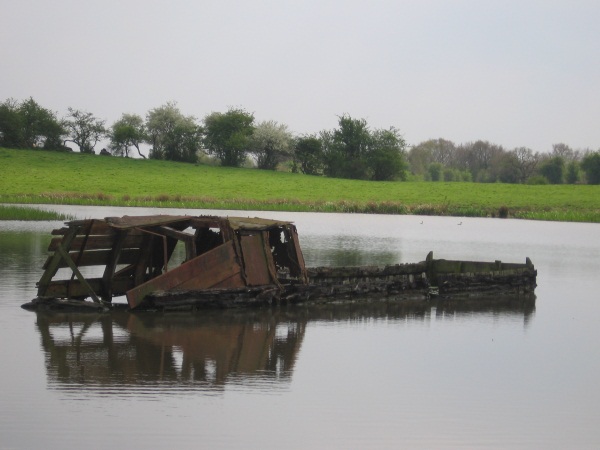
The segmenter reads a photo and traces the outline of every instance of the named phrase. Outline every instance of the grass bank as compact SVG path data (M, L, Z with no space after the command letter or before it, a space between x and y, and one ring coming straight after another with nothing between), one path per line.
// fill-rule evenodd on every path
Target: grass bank
M161 161L129 159L71 153L0 149L0 203L34 203L224 209L366 213L470 216L479 217L496 217L501 216L547 220L600 222L600 186L548 185L539 186L495 184L410 182L375 182L337 179L252 169L237 169Z
M7 205L0 205L0 220L10 220L33 221L52 221L56 220L59 221L74 220L75 217L52 211L48 211L35 208Z

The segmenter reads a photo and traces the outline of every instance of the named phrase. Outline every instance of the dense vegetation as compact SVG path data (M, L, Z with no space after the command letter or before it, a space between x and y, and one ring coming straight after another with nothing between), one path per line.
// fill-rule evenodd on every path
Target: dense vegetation
M67 142L74 143L81 154L94 154L97 143L108 140L108 149L101 149L100 154L128 157L135 154L143 158L142 146L150 146L149 159L211 164L232 167L255 167L262 169L289 171L329 177L381 181L410 180L526 184L600 184L600 152L589 149L574 150L564 143L555 144L550 153L540 153L524 147L510 150L483 140L458 145L445 139L432 139L409 148L396 128L371 129L365 120L343 115L339 117L338 127L312 135L294 136L285 125L271 120L255 124L254 115L242 109L231 108L227 111L209 113L200 123L193 117L182 114L174 102L150 110L144 118L135 114L125 114L109 127L90 112L69 108L67 116L62 119L30 98L21 102L9 98L0 104L0 146L24 149L39 148L68 151Z
M518 217L535 219L600 222L600 187L589 185L522 185L498 183L479 184L475 190L473 183L457 182L377 182L361 180L337 179L293 173L181 163L150 159L110 158L86 154L0 148L0 203L47 203L227 209L346 212L494 217Z

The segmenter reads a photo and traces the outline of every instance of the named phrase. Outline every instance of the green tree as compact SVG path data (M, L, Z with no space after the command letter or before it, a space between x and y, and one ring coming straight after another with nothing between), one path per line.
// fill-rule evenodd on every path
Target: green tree
M443 167L442 163L434 162L429 165L428 170L429 176L431 180L432 181L436 182L442 180L443 171Z
M429 149L431 154L432 160L433 162L437 162L445 166L451 166L452 163L455 156L456 148L453 142L451 141L440 138L436 139L432 139L424 142L419 145Z
M580 173L579 164L577 161L573 160L567 164L566 171L565 180L567 184L575 184L579 181L580 177Z
M405 141L396 129L392 127L388 130L370 130L365 119L354 119L348 115L339 116L338 128L331 131L321 131L321 140L323 148L324 173L328 176L341 178L364 179L381 181L385 180L406 179L407 164L405 160Z
M13 99L8 99L0 104L0 146L14 148L24 148L24 138L23 133L22 118L18 111L19 107L18 102Z
M460 176L459 172L455 169L449 167L445 167L443 170L443 180L446 182L460 181ZM458 174L458 179L457 176L457 172Z
M286 125L271 121L265 121L257 124L250 138L249 143L250 152L256 157L257 165L259 169L275 170L278 164L291 158L293 138Z
M23 127L23 136L24 146L28 148L43 147L49 149L56 149L61 147L62 141L62 137L66 132L63 126L58 120L53 112L40 106L33 98L24 101L19 105L18 112L22 118L21 123Z
M308 175L321 175L323 168L323 150L321 140L312 134L311 136L306 136L296 139L294 147L294 167L298 167L301 172Z
M460 181L467 182L471 182L473 181L472 177L471 172L467 170L461 171L457 170L460 175Z
M563 143L552 144L552 150L551 157L561 157L566 162L574 161L580 159L580 153L578 150L574 150L567 145Z
M93 154L95 145L106 136L106 131L103 120L98 119L90 112L68 108L69 113L64 123L70 139L66 139L65 142L69 141L75 143L79 148L81 153L88 153Z
M167 158L174 161L180 161L194 163L198 162L198 154L201 150L202 144L202 128L196 124L194 119L190 117L178 123L175 128L173 134L168 141L167 146Z
M565 162L564 158L560 156L556 156L548 159L542 163L539 170L540 174L544 176L548 180L550 184L562 184L564 179L565 167Z
M408 153L408 161L410 166L410 170L412 174L417 175L426 175L428 167L433 161L432 154L430 147L426 144L430 141L425 141L411 148Z
M375 130L371 135L370 149L368 149L367 160L371 175L371 179L378 181L406 180L408 165L405 159L405 141L395 128L391 128L388 130Z
M456 149L455 161L454 166L461 170L470 170L473 180L480 182L487 182L494 181L493 167L493 163L498 157L504 151L502 147L491 143L487 141L477 141L463 144Z
M151 146L149 157L152 159L166 159L168 142L175 129L177 122L184 117L174 102L167 102L165 105L152 109L147 113L145 126L146 132L146 137L147 141Z
M512 152L516 164L517 178L519 183L525 183L535 172L540 161L540 157L539 153L535 153L530 149L526 147L517 147Z
M503 183L518 183L521 177L519 171L519 162L517 157L514 152L504 152L496 156L493 163L493 177Z
M62 138L66 133L64 126L56 117L55 113L39 105L33 98L29 99L19 103L15 100L9 99L0 104L0 145L16 148L35 148L58 149L62 147Z
M240 167L246 159L247 153L250 147L250 139L254 130L254 116L242 109L231 108L226 113L214 112L206 116L204 120L204 144L209 153L219 159L222 166Z
M587 154L582 160L581 167L585 173L586 177L587 183L592 184L600 184L600 150L595 152Z
M354 119L347 115L339 116L338 126L340 127L330 132L322 132L321 136L323 144L324 156L324 171L327 176L340 178L363 179L369 179L367 156L371 141L371 134L365 119Z
M202 128L196 124L195 118L191 116L184 116L174 102L167 102L166 104L149 111L147 115L145 127L146 131L146 140L152 147L150 154L150 159L160 159L174 161L190 162L195 163L198 159L198 153L201 149L202 139Z
M141 116L133 114L123 114L121 118L111 125L110 137L110 147L113 154L121 156L129 157L130 148L133 147L137 150L139 156L145 159L147 157L141 153L140 146L146 139L146 135L144 121Z
M448 168L455 168L456 148L454 142L441 138L424 141L411 148L408 155L411 171L413 174L422 175L426 173L430 164L433 162L439 163Z

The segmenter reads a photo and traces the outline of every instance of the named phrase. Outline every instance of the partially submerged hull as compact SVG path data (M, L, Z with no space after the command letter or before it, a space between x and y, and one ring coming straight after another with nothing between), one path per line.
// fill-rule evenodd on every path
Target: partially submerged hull
M67 222L67 228L52 231L55 237L48 248L52 253L44 266L45 270L38 284L38 298L23 306L29 309L77 308L104 309L112 307L112 297L126 295L129 309L170 310L259 306L312 302L369 301L375 298L390 301L419 301L441 298L517 296L532 297L536 286L536 269L527 257L525 264L436 260L431 252L423 262L382 267L333 267L306 268L295 226L289 222L259 219L206 216L156 216L126 217ZM173 256L178 243L184 247L183 262L174 267ZM93 275L84 276L83 271L89 267ZM67 277L59 276L61 269L66 269ZM83 302L90 297L93 302Z
M419 302L423 301L474 298L484 301L504 301L507 296L519 297L525 300L533 300L536 283L536 270L529 260L524 264L508 264L498 261L489 263L460 261L434 260L431 252L427 260L422 262L381 267L329 267L307 268L308 284L291 283L279 287L272 285L250 288L194 290L162 290L151 293L145 299L145 308L160 310L180 310L210 308L233 308L237 307L340 302L370 302L376 300L392 302Z

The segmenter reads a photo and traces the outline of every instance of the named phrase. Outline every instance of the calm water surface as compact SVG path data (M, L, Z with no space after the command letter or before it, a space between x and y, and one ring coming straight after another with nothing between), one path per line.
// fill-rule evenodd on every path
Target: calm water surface
M423 260L430 249L438 258L521 262L529 255L538 270L537 300L534 305L515 302L496 305L456 305L407 307L378 303L360 307L349 306L213 312L197 314L38 314L22 310L19 305L34 298L52 229L62 224L0 222L0 437L0 449L162 448L339 449L388 448L431 448L600 449L600 305L597 285L600 274L600 225L484 219L188 210L188 214L206 213L255 216L294 220L298 227L307 265L390 264ZM152 209L51 207L84 218L158 213ZM180 213L184 211L158 210L163 213Z

